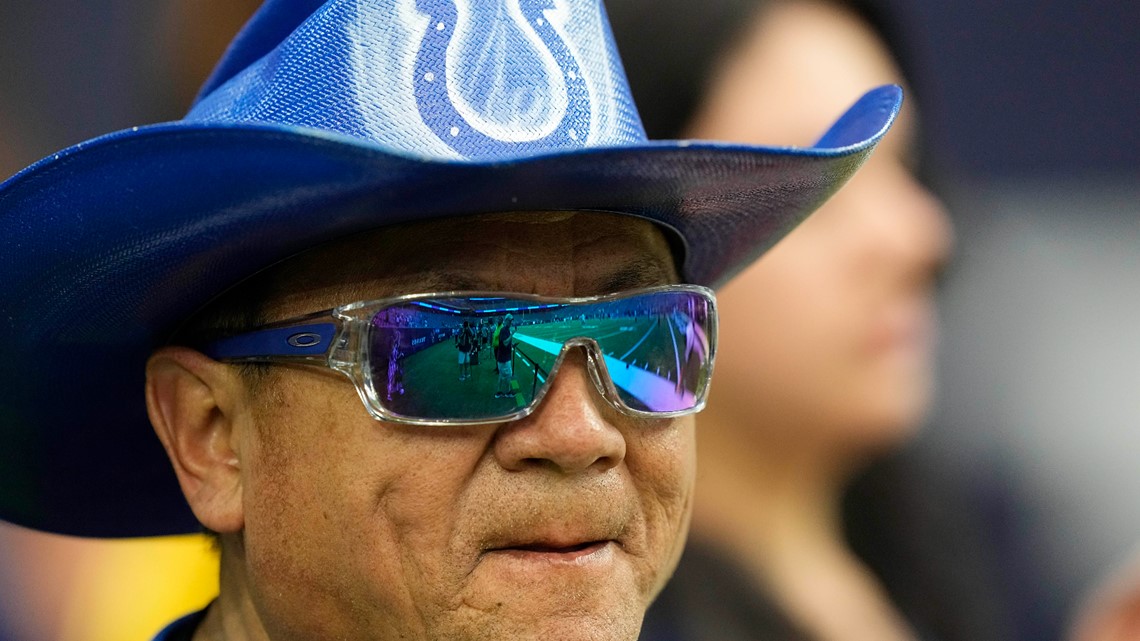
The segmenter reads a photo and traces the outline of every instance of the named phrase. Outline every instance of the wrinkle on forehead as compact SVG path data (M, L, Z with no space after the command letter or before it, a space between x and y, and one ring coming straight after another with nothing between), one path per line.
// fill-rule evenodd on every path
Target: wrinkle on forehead
M626 215L592 212L509 212L386 227L318 247L278 266L267 280L271 302L266 314L274 320L327 308L353 301L406 294L458 290L508 291L563 296L599 294L678 281L676 268L662 231L651 222Z

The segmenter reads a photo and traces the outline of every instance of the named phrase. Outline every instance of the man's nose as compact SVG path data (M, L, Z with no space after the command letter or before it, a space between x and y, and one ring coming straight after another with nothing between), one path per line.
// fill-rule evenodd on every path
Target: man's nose
M606 403L598 395L588 373L585 355L582 349L574 349L568 354L551 383L551 387L535 412L526 418L502 425L496 435L493 449L494 455L503 468L512 471L547 468L565 474L574 474L589 471L605 471L618 465L626 455L626 438L603 414L598 403ZM613 414L607 409L604 414Z

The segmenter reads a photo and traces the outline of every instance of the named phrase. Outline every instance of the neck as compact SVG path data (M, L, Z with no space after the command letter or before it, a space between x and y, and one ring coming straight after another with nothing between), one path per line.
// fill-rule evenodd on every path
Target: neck
M698 433L698 478L693 525L694 536L721 547L739 561L801 628L823 641L872 639L880 641L900 641L914 638L875 578L846 545L841 516L841 498L844 487L860 462L859 456L819 435L830 433L818 426L797 425L794 421L766 416L761 426L753 416L747 424L738 416L712 405L701 417Z
M217 600L210 606L206 616L193 637L193 641L268 641L268 635L262 625L251 600L244 570L244 550L239 534L222 536L220 591Z

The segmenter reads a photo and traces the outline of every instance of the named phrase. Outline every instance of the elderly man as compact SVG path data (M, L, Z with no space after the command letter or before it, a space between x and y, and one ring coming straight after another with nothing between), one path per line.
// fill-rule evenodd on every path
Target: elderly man
M634 639L646 608L675 567L685 537L694 476L693 415L705 404L715 347L716 316L711 292L805 217L858 167L898 112L899 92L891 86L870 92L810 149L782 149L644 140L599 1L522 2L503 7L438 0L269 0L239 36L185 120L108 135L49 157L0 186L0 316L9 336L0 368L0 518L38 529L87 536L144 536L208 529L218 535L222 560L220 597L208 609L172 624L159 639L310 641L326 639ZM496 396L492 380L456 383L449 335L511 313L514 393ZM686 327L706 337L709 349L684 350Z

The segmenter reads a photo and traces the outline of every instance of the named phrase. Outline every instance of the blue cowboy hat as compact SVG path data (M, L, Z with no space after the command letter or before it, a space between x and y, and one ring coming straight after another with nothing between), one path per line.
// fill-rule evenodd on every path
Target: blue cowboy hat
M0 519L43 530L86 536L136 536L191 532L198 528L146 416L143 399L144 361L182 321L227 288L272 264L320 243L387 224L501 211L602 210L650 219L673 235L684 280L718 287L761 254L836 190L866 158L898 113L902 93L893 85L870 91L811 148L773 148L691 141L647 142L599 0L269 0L242 31L184 120L122 131L76 145L36 163L0 185L0 325L6 330L0 367Z

